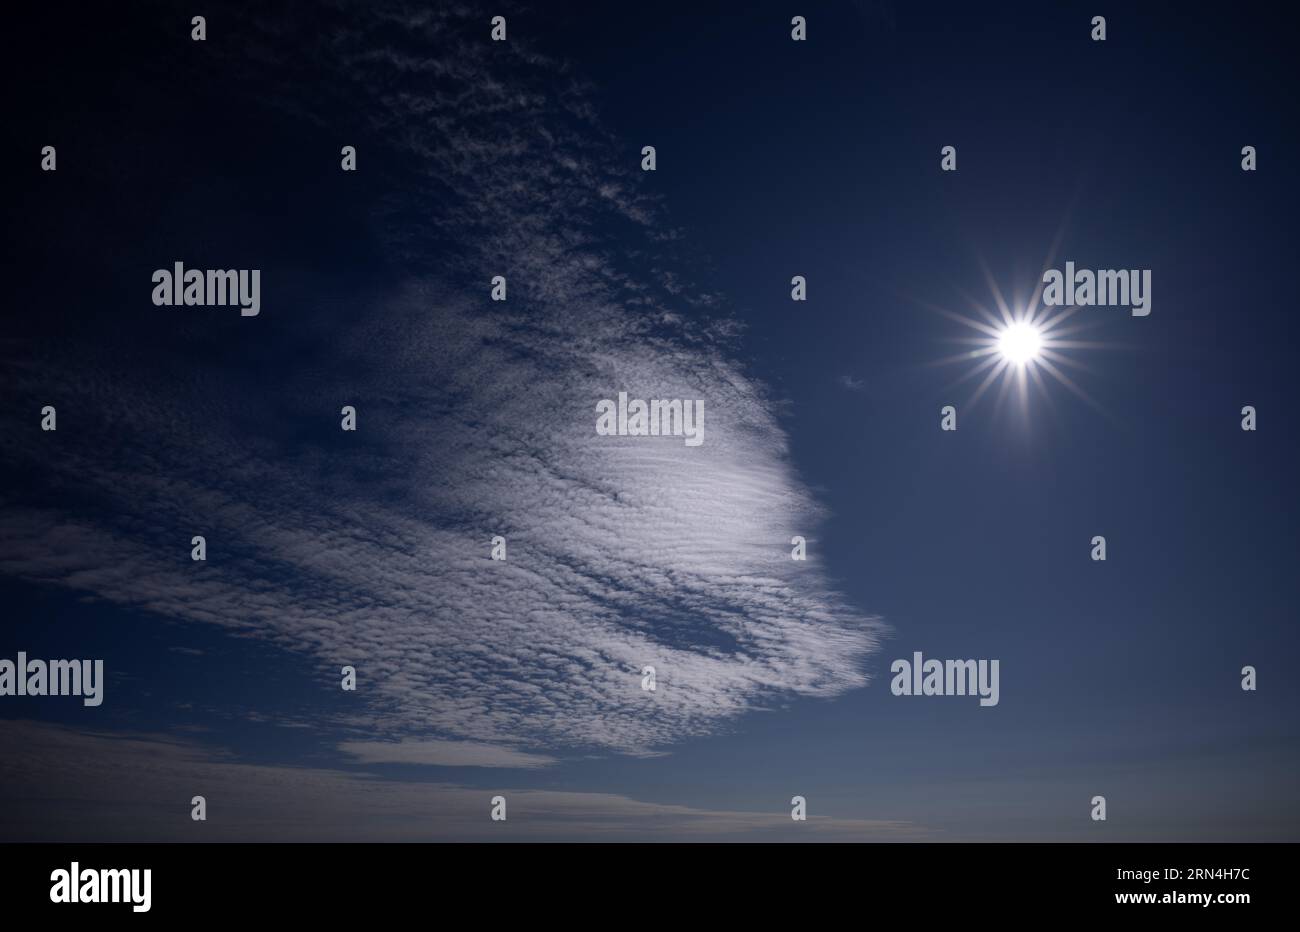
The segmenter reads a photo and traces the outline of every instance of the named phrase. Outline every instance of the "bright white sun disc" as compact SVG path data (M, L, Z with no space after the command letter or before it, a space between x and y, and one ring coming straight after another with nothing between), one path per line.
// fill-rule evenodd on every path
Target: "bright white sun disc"
M998 349L1002 356L1010 362L1017 365L1023 365L1037 358L1041 348L1041 336L1036 327L1024 322L1018 322L1010 325L1001 332L998 341Z

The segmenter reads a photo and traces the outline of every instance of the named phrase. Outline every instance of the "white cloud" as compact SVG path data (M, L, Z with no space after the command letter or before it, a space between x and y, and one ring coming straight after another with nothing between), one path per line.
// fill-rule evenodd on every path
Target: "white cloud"
M352 99L340 102L323 83L310 99L281 97L283 109L309 117L343 105L371 118L371 135L412 156L429 178L402 192L403 208L423 221L380 219L394 266L446 271L409 277L363 307L336 311L265 306L258 326L273 329L282 365L251 378L215 367L200 325L190 351L162 371L79 345L63 347L63 395L76 399L78 419L60 422L58 457L16 428L1 455L77 497L10 500L0 540L0 573L56 584L170 618L218 626L283 647L335 692L342 664L358 668L355 711L335 721L365 740L428 739L550 757L578 747L648 756L688 736L715 733L746 712L802 696L832 696L866 684L861 661L876 647L879 623L842 599L818 562L791 562L789 539L810 534L825 516L794 468L768 392L731 355L735 322L698 312L717 298L687 290L688 275L651 275L681 260L655 251L675 238L654 198L640 195L635 162L593 122L589 100L567 70L512 40L515 69L498 74L480 44L462 44L442 13L409 19L410 47L399 48L385 7L370 26L334 36L314 53L346 73ZM686 448L679 438L597 437L595 403L625 389L634 397L704 399L705 445ZM50 368L21 361L10 369L23 390L49 392ZM510 302L489 303L486 283L494 273L509 275ZM358 408L357 436L336 431L339 405ZM195 532L209 540L206 565L186 560ZM658 691L642 691L639 670L648 663L658 668ZM509 560L488 560L488 540L507 536ZM247 75L259 92L283 76L273 69ZM264 41L301 42L266 23ZM304 424L336 434L302 440ZM198 375L181 383L169 374L184 366ZM276 61L251 39L253 60Z

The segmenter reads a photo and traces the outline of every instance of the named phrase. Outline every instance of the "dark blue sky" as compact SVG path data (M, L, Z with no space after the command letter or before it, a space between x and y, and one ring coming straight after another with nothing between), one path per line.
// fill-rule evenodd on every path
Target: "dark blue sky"
M6 370L4 494L5 655L104 657L111 677L104 707L3 699L6 745L33 740L18 719L97 731L86 758L108 754L103 733L183 737L196 760L466 788L471 801L501 791L595 794L719 813L786 813L793 794L853 837L880 837L875 821L906 823L903 836L954 839L1295 840L1297 832L1297 524L1293 289L1296 198L1290 34L1262 3L1197 15L1184 5L1106 11L1083 6L827 4L815 9L760 5L491 10L479 17L426 20L301 7L272 21L213 11L206 46L187 40L189 12L156 5L69 36L56 10L33 22L11 67L28 76L11 129ZM652 394L726 363L758 389L756 406L718 407L718 443L730 443L728 411L742 412L765 450L787 443L791 509L815 497L825 521L807 526L819 597L836 618L880 616L880 644L853 663L873 681L823 694L790 671L778 688L711 695L706 685L736 673L736 657L703 676L688 713L650 731L649 757L622 742L643 726L594 704L506 698L469 649L441 635L399 671L465 668L379 699L339 693L330 637L300 622L253 621L202 591L172 591L157 573L192 574L186 541L207 520L229 529L231 574L268 599L347 613L390 608L382 583L346 579L372 551L346 537L345 525L380 540L466 532L478 547L494 513L527 543L563 517L588 521L577 499L462 489L464 478L529 455L566 478L585 464L534 442L511 401L456 371L455 357L502 345L497 372L543 357L554 383L502 376L552 400L559 430L589 431L585 410L564 406L593 370ZM1071 353L1094 409L1054 382L1022 412L991 392L973 406L962 366L934 366L970 334L933 306L974 317L971 299L992 305L984 268L1008 296L1027 298L1058 235L1057 265L1152 270L1152 314L1086 307L1073 317L1101 347ZM146 301L149 271L183 258L197 266L263 268L263 315L251 322L224 308L166 315ZM1002 701L891 696L889 663L916 650L935 658L999 658ZM373 737L465 741L554 757L541 767L443 766L360 759L337 745ZM716 630L672 621L682 604L633 590L621 625L678 648L709 643ZM59 837L29 789L64 765L53 751L5 775L5 794L37 814L5 823L7 837ZM119 544L148 571L147 593L96 573L70 523L95 528L95 561ZM542 837L605 837L578 801L523 795L552 814ZM750 474L719 469L743 529L781 497ZM519 318L481 332L486 273L507 268ZM243 536L242 502L275 524L315 512L316 556L270 527ZM617 348L582 359L551 348L619 315ZM590 543L579 534L546 558L618 589L620 571L574 559ZM531 147L553 130L585 168L559 175ZM632 342L655 358L677 346L685 369L648 384ZM429 598L455 605L465 575L433 562ZM620 291L546 272L580 254ZM377 350L390 335L430 351L427 370ZM344 814L321 799L362 837L387 837L383 813ZM658 566L675 532L644 551L633 530L625 565ZM363 641L377 659L410 646L396 624ZM509 17L511 50L479 47L494 12ZM364 429L341 445L335 411L356 398ZM500 108L465 105L454 89L502 85ZM82 824L88 836L136 837L93 808ZM667 338L636 323L664 309L688 322ZM58 448L33 430L45 403L59 405ZM736 333L716 354L695 329L721 319ZM409 326L412 287L438 320L431 333ZM250 792L230 837L251 835L262 800ZM620 812L608 832L645 838L643 815ZM831 678L848 676L829 637L816 659ZM177 828L153 812L142 835L187 831L183 799ZM534 609L589 619L540 589ZM704 590L692 611L747 611ZM621 460L589 477L620 496ZM46 142L60 146L56 175L33 170ZM357 144L361 171L338 172L339 144ZM602 214L577 192L619 185ZM474 837L474 828L434 821L430 837ZM794 12L809 17L809 42L788 39ZM958 432L938 430L942 405L959 406ZM657 147L658 171L636 172L643 144ZM808 276L809 301L788 300L793 274ZM1094 794L1108 797L1108 823L1088 820ZM958 172L939 171L941 146L958 148ZM1259 668L1259 691L1240 690L1242 665ZM1240 171L1242 145L1258 148L1259 171ZM1107 536L1107 562L1088 559L1092 535ZM1106 42L1088 40L1094 14L1108 16ZM377 74L363 53L400 49ZM1258 431L1239 430L1244 404L1258 408ZM114 473L159 480L120 491ZM666 837L699 837L688 814ZM217 433L228 461L203 452ZM537 731L551 714L572 731ZM642 304L638 281L663 286Z

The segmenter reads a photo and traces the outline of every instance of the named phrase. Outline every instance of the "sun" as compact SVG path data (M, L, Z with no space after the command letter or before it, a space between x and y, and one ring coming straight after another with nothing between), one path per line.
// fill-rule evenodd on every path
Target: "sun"
M929 304L924 305L968 328L968 335L948 337L947 341L967 344L968 350L930 363L937 366L959 364L967 370L949 388L968 381L979 382L965 404L972 408L989 390L997 385L998 407L1011 395L1018 400L1022 413L1028 415L1031 391L1052 405L1048 384L1055 382L1104 415L1110 416L1075 380L1069 371L1092 372L1091 367L1074 357L1089 350L1117 348L1115 344L1077 339L1079 333L1099 325L1095 322L1070 321L1079 307L1052 308L1041 304L1042 286L1040 281L1025 298L1007 301L986 266L984 271L994 302L989 307L962 293L974 312L971 316Z
M1041 330L1028 320L1020 320L1005 326L1000 332L997 339L997 349L1004 359L1013 365L1022 367L1039 358L1043 342Z

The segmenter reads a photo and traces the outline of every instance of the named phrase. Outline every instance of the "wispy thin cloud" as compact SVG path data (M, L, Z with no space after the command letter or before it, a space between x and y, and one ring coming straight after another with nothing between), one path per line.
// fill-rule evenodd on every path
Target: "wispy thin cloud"
M793 823L787 809L759 812L724 810L648 802L616 794L514 789L507 785L485 791L452 784L377 779L365 772L243 764L218 751L156 735L104 735L53 725L19 721L0 727L0 776L10 801L23 801L0 808L0 839L7 841L394 841L575 839L756 841L813 837L832 840L922 840L936 835L924 827L892 820L841 819L812 813L804 823ZM206 797L208 820L192 822L189 803L195 794ZM508 818L504 823L490 820L491 798L506 796Z
M555 763L555 759L547 756L525 753L502 747L468 742L406 739L398 742L372 742L354 741L340 743L339 750L358 759L362 764L385 763L413 764L446 767L478 767L531 769L545 767Z

